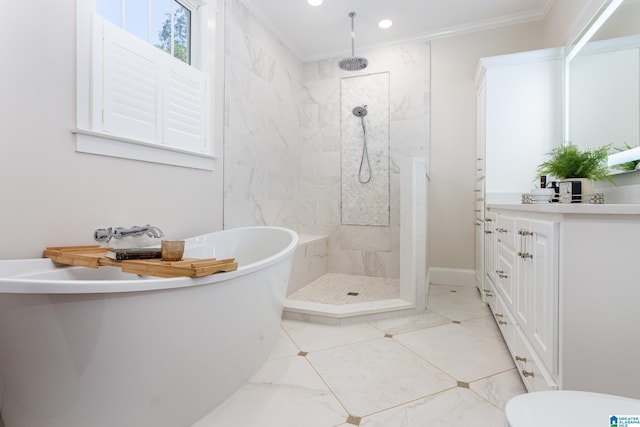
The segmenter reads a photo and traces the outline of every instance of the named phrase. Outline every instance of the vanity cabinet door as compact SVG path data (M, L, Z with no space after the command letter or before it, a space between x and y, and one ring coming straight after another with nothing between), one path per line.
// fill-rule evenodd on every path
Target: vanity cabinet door
M517 278L514 290L514 313L516 320L542 362L552 374L557 374L558 333L558 260L557 223L552 222L519 218L516 223L517 243Z

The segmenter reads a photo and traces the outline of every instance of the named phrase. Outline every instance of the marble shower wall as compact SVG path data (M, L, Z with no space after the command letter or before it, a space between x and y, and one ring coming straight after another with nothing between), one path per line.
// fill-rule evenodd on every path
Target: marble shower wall
M341 82L341 224L366 225L389 226L389 73L381 73L355 77L343 78ZM361 118L353 115L353 108L366 106L367 115Z
M429 157L430 45L421 41L361 52L371 62L365 72L345 72L338 68L339 57L303 64L260 20L241 0L227 0L225 44L224 211L224 228L252 225L272 225L289 227L299 232L328 235L329 272L399 278L400 261L399 212L399 160L404 156ZM341 226L340 213L340 83L343 78L389 72L390 226Z
M272 34L245 4L238 0L227 0L225 38L225 125L224 148L224 228L252 225L274 225L288 227L299 231L301 223L307 221L303 203L300 199L301 153L302 62Z
M423 42L415 42L359 52L369 60L369 67L361 72L347 72L339 69L337 64L341 58L333 58L304 64L304 81L302 135L302 175L300 200L307 215L301 218L301 231L313 234L325 234L329 236L329 272L398 278L400 267L400 199L400 165L402 157L418 157L429 158L430 102L430 44ZM389 72L390 186L390 219L388 227L341 225L341 78Z

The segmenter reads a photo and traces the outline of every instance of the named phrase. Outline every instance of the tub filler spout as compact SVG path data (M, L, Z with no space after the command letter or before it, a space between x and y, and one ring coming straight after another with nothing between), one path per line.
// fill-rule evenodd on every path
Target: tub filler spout
M132 226L131 228L117 227L114 229L110 227L106 229L96 229L94 232L94 239L97 241L102 241L109 242L112 238L119 239L126 237L133 237L146 235L150 238L160 238L164 236L164 233L157 227L148 224L145 226Z

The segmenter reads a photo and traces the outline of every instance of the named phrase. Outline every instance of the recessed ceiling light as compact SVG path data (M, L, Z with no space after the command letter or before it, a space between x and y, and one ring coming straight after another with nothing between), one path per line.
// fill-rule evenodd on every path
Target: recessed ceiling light
M384 29L390 28L393 24L393 23L391 20L387 19L382 19L378 24L379 28Z
M322 4L323 2L323 0L307 0L308 4L312 6L318 6Z

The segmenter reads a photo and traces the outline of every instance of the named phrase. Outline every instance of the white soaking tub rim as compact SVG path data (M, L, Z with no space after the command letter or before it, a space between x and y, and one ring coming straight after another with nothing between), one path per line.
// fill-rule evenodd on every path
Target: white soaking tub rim
M271 226L248 226L216 231L186 238L186 252L190 244L197 244L196 240L211 236L223 237L230 234L249 232L259 233L269 229L267 233L275 231L291 238L285 246L276 248L273 253L259 260L246 264L239 264L237 271L223 272L197 278L184 277L164 278L114 271L118 267L101 267L97 269L75 266L62 266L47 258L0 260L0 293L29 294L92 294L151 291L196 286L222 282L266 268L293 253L298 244L298 234L291 229ZM95 275L96 279L55 278L56 275L71 274L81 272L85 275ZM118 275L120 279L100 279L100 276Z

